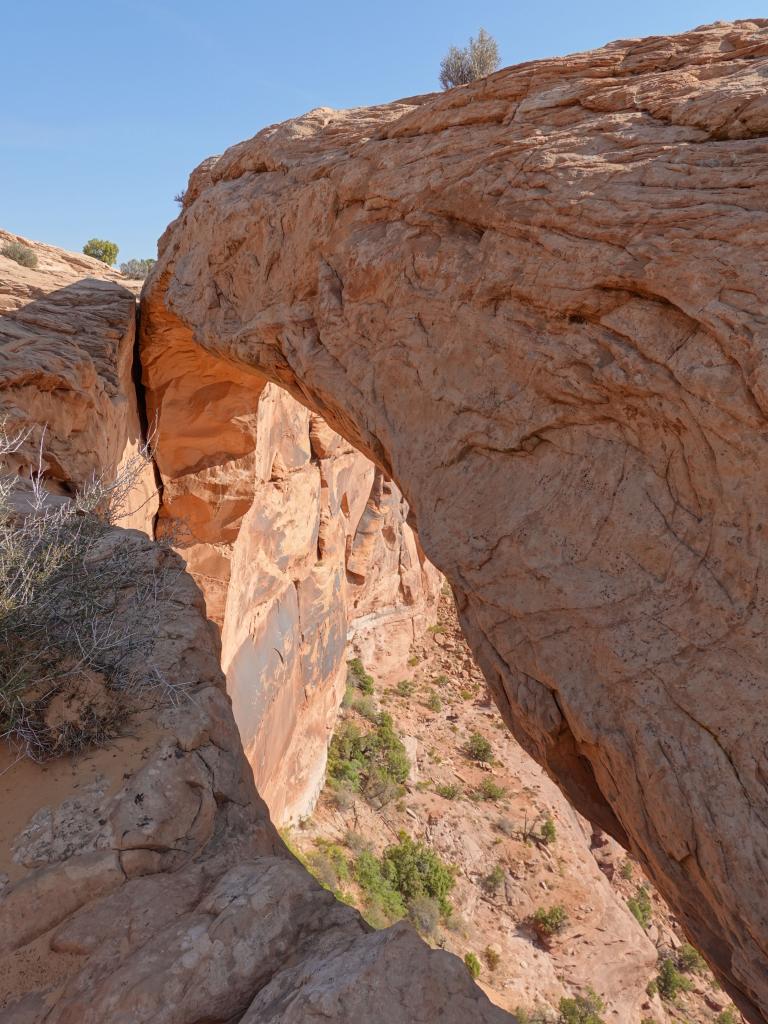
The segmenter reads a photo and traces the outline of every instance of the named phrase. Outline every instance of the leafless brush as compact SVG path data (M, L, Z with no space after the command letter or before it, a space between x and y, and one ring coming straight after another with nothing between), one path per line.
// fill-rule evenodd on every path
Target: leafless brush
M452 46L441 62L440 79L442 87L446 90L457 86L469 83L492 73L498 68L500 61L497 41L481 27L476 37L471 37L467 46L463 48Z
M127 506L132 492L150 457L149 445L130 460L113 479L97 474L70 500L59 499L45 490L43 444L41 440L37 467L26 480L10 474L0 477L0 735L36 761L85 748L114 736L140 693L153 695L152 699L174 703L181 699L181 688L170 686L150 662L156 631L156 610L160 602L171 596L180 570L170 570L167 559L149 559L134 537L120 537L112 527L132 512ZM0 422L0 459L18 450L28 434L9 436Z

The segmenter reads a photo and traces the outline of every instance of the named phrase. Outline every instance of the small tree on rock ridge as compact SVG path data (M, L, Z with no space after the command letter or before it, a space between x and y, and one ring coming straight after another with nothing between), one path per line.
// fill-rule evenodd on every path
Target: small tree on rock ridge
M116 262L119 250L117 244L107 240L92 238L83 246L83 253L99 260L103 262L109 266L113 266Z
M481 27L476 38L471 36L467 46L463 48L452 46L441 62L440 81L443 89L448 89L474 81L493 73L499 66L500 60L497 41Z

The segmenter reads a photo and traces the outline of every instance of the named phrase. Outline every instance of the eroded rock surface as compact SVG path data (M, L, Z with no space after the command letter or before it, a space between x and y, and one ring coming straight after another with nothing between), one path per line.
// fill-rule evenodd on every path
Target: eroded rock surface
M224 688L214 627L205 619L203 597L172 551L158 547L135 532L113 532L102 555L113 558L115 546L153 577L172 576L161 607L155 608L156 642L148 658L162 677L176 682L174 693L145 691L122 739L87 755L42 766L0 750L0 798L4 809L0 843L0 1023L13 1024L194 1024L201 1021L294 1021L315 1019L332 1006L334 1020L357 1024L363 1006L367 1020L383 1023L421 1021L504 1023L512 1018L490 1003L455 956L431 951L407 926L373 934L354 910L336 901L288 854L257 795Z
M348 640L367 654L386 651L391 664L404 667L413 638L432 620L440 574L427 562L406 520L407 508L399 492L362 454L281 389L214 358L193 341L171 348L179 332L165 311L147 308L142 331L142 359L150 422L157 423L156 461L164 486L157 532L172 536L205 596L209 616L222 626L222 660L235 715L256 782L276 824L294 821L312 808L323 779L327 747L345 683Z
M140 465L137 455L144 441L134 380L135 295L121 284L121 276L95 259L0 231L0 250L9 242L20 242L35 252L37 268L27 268L0 254L0 403L7 433L28 432L23 444L12 460L13 468L25 472L42 470L48 489L69 495L98 473L110 478L133 462L136 470L122 525L150 532L157 504L154 474L150 464ZM44 432L44 460L39 466L40 444Z
M768 482L766 324L768 204L768 28L765 21L708 26L680 36L614 43L598 51L504 70L472 86L375 108L339 112L323 109L265 131L194 172L182 214L168 230L144 301L151 321L165 320L164 355L170 365L194 340L256 394L266 375L315 411L394 479L408 500L427 556L450 577L467 635L515 737L552 773L579 810L631 847L752 1021L768 1010L766 863L766 543L762 520Z

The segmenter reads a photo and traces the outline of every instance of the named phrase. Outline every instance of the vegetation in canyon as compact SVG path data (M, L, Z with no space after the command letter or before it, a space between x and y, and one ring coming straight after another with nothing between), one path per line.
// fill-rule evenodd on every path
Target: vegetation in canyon
M612 1007L603 991L600 973L585 977L571 966L590 924L596 881L578 878L585 870L574 845L579 835L543 797L543 780L521 754L492 711L480 673L468 659L447 592L441 600L439 629L430 630L412 647L410 677L376 679L376 668L356 658L348 663L347 691L331 747L325 788L315 813L291 831L290 841L312 872L340 898L360 908L369 923L379 928L406 917L431 944L455 951L493 999L529 1024L606 1024ZM638 949L649 935L657 945L659 962L637 977L640 996L649 988L637 1024L722 1024L735 1012L713 980L696 950L681 939L669 914L638 867L608 840L596 862L609 901L591 941L617 941L609 935L624 912L632 924L622 924L625 934L636 928ZM396 749L397 775L389 772L391 787L386 801L368 793L366 781L371 763L386 766L389 749ZM586 842L580 857L591 858ZM378 738L383 720L386 740Z

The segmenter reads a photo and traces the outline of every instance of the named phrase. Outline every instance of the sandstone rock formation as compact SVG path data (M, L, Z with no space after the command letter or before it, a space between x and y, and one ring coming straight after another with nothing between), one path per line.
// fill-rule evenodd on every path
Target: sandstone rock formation
M453 583L467 635L515 737L551 772L580 811L631 847L752 1021L768 1011L766 863L766 542L761 511L766 499L766 234L768 230L767 22L707 26L678 37L617 42L592 53L522 65L445 94L344 113L319 109L234 147L192 174L182 214L169 228L145 295L146 323L164 326L163 346L169 366L194 344L219 363L208 387L235 376L240 389L258 394L266 376L318 413L402 488L426 553ZM222 451L240 458L238 410L220 439Z
M426 562L408 525L400 492L383 483L368 460L284 392L268 384L260 395L216 377L217 366L206 375L206 353L176 352L173 362L164 361L164 332L157 328L144 352L148 377L164 393L160 403L152 391L148 421L135 363L135 299L117 273L96 260L23 239L38 257L37 269L28 269L0 255L0 401L8 432L31 430L12 464L20 471L36 470L43 432L47 487L67 495L96 473L111 476L136 458L148 429L155 445L164 491L158 533L171 530L205 596L209 615L223 627L222 658L248 758L277 825L309 810L323 778L326 745L344 688L346 643L350 638L368 650L388 648L395 663L404 663L415 630L424 628L434 608L439 574ZM121 525L152 533L159 504L154 469L140 465ZM158 445L161 430L175 441ZM0 246L15 237L0 232Z
M327 745L345 684L347 640L353 640L367 650L387 648L393 663L403 666L416 631L426 627L434 610L439 576L426 561L406 520L403 499L368 460L282 390L263 380L255 390L250 376L211 357L191 340L181 348L169 348L172 318L148 308L143 327L142 357L149 420L157 425L156 461L164 487L157 532L172 535L206 598L208 613L222 627L222 662L236 718L259 792L266 800L276 825L298 818L311 809L323 780Z
M416 1020L500 1024L511 1019L474 986L461 960L441 951L431 951L407 925L374 934L353 910L336 901L286 852L256 791L224 689L214 628L204 617L204 599L188 574L178 571L178 557L134 532L114 532L102 556L112 558L110 546L129 547L148 575L171 573L174 591L154 613L158 622L151 660L163 677L178 683L175 702L146 693L123 740L75 761L61 760L45 767L0 751L0 792L4 811L0 837L0 1023L5 1024L185 1024L240 1021L281 1024L327 1018L357 1024L362 1013L375 1024L408 1024Z
M67 495L95 474L113 475L137 457L144 440L134 380L135 296L118 283L121 276L94 258L71 253L0 231L0 248L10 241L23 243L34 251L39 265L31 270L0 254L0 402L7 432L30 431L13 461L14 469L37 470L42 434L46 459L41 467L50 489ZM154 474L149 465L137 465L133 490L122 524L150 532L157 504Z
M378 934L315 882L285 849L256 790L225 689L216 627L206 619L204 597L176 554L133 530L106 530L90 554L94 567L129 559L135 588L159 597L145 606L153 645L132 655L159 683L120 691L129 720L120 739L78 757L36 764L0 743L0 1018L4 1024L192 1024L243 1021L295 1022L323 1018L358 1024L362 1006L369 1022L409 1024L415 1020L499 1024L511 1018L488 1001L456 957L430 950L407 925ZM65 496L95 472L113 473L125 452L139 446L137 402L130 383L134 300L110 274L77 257L34 244L41 260L34 272L0 261L6 313L0 320L0 412L10 429L31 427L30 443L10 456L2 471L36 471L41 424L47 423L41 465L48 487ZM120 621L133 595L124 586L107 614ZM330 446L328 431L314 423L318 437ZM277 416L271 421L275 431L291 432ZM125 678L133 680L136 664L124 663ZM368 491L354 497L362 511ZM317 516L317 496L305 511ZM308 421L302 409L291 414Z

